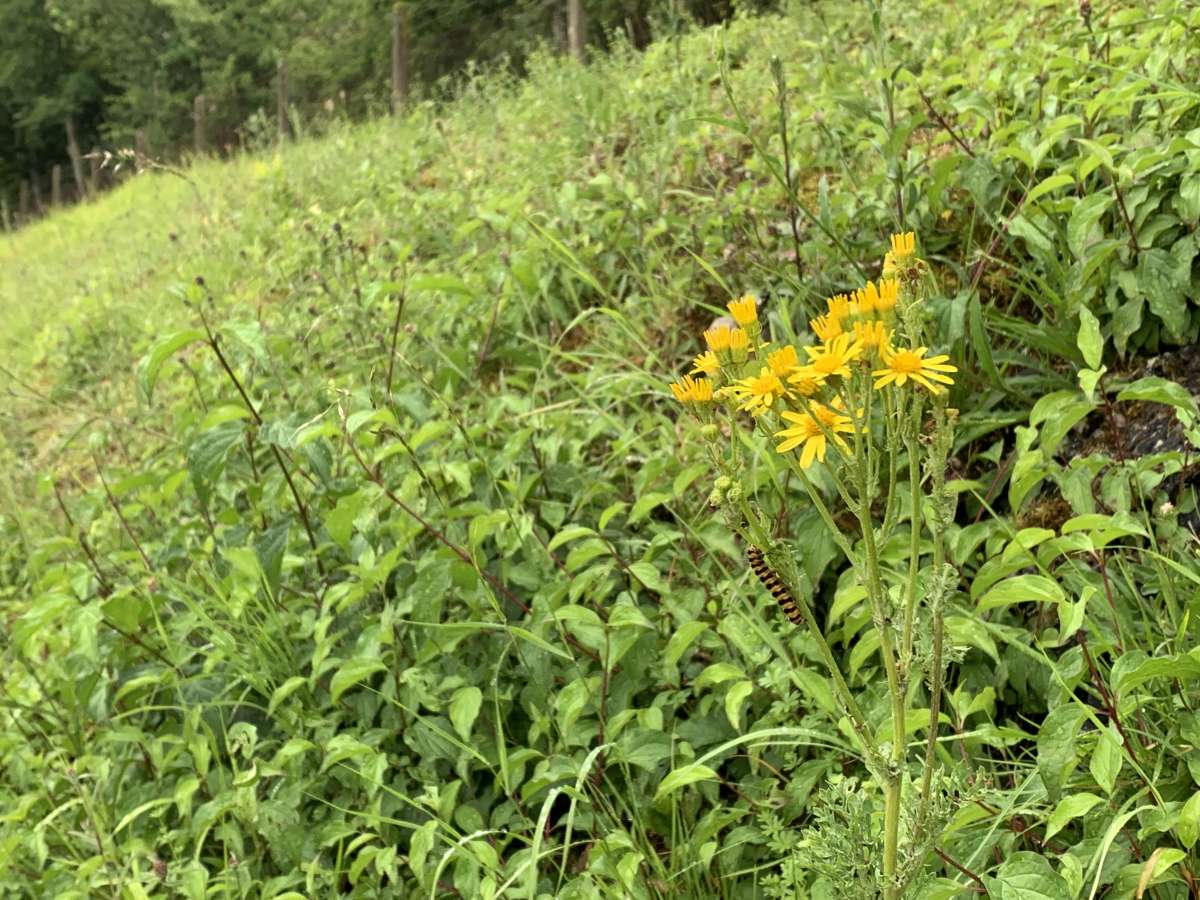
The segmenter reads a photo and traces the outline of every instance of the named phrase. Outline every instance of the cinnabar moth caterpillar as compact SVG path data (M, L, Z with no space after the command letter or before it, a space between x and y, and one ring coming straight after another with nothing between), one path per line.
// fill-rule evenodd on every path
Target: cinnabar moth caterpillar
M794 625L801 626L805 623L804 615L794 601L790 593L780 580L778 576L765 560L762 551L756 547L750 545L747 549L747 556L750 566L760 581L774 597L787 617Z

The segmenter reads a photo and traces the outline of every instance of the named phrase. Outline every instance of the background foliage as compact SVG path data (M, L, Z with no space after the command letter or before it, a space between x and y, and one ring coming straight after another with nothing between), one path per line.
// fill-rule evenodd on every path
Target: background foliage
M877 30L860 9L820 3L633 48L621 40L586 67L535 50L521 79L500 65L457 80L452 100L261 153L141 175L107 196L0 241L0 294L12 311L3 347L0 735L0 895L18 896L868 897L871 797L850 736L807 639L780 617L707 507L708 469L662 387L700 349L695 336L734 291L769 288L772 328L792 335L824 296L859 284L900 222L916 230L944 292L930 309L961 373L952 401L963 411L951 474L960 498L950 556L962 577L947 626L959 654L947 685L943 764L959 793L919 896L1184 897L1194 893L1200 818L1195 638L1194 382L1200 159L1194 8L1163 0L1138 6L962 3L951 18L933 1L884 10ZM799 544L824 622L864 707L883 730L887 716L860 591L798 489L761 466L758 499ZM272 34L188 4L155 6L207 47L234 33L258 66L271 67ZM182 45L129 82L129 101L158 73L212 71L208 89L254 103L256 84ZM779 56L787 87L788 182L771 58ZM114 117L110 79L70 87ZM901 570L906 547L887 547L884 562Z
M34 175L44 181L52 164L68 165L64 119L74 117L83 149L133 147L135 131L143 128L154 156L169 157L192 144L194 97L205 95L209 146L218 150L241 147L272 134L259 120L274 113L277 63L286 59L294 114L304 119L328 115L329 106L357 118L386 111L390 98L392 0L239 0L221 3L158 0L12 0L0 13L0 194L14 195L18 181ZM445 79L473 63L523 71L528 55L544 45L561 45L565 31L565 4L543 0L451 0L406 0L410 39L410 78L418 94L445 95ZM709 25L731 16L735 6L726 0L597 0L586 4L592 42L598 49L623 38L643 47L656 29L672 32L692 20Z

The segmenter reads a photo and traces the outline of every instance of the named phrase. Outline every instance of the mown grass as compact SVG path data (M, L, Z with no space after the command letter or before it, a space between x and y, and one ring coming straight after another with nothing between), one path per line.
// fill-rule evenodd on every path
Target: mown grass
M699 350L698 331L734 292L769 289L774 334L807 343L804 322L825 296L862 283L902 213L942 286L930 322L958 365L961 426L952 464L961 503L948 548L962 579L947 626L958 656L947 687L943 766L957 793L920 896L944 897L1024 879L1050 897L1086 895L1085 880L1130 897L1150 860L1156 897L1185 896L1196 870L1191 602L1196 584L1185 449L1130 460L1117 451L1063 459L1058 421L1109 419L1142 351L1186 341L1197 325L1192 254L1200 101L1181 76L1195 60L1195 11L1163 1L1142 10L1023 7L1011 16L980 3L885 9L878 30L856 9L819 5L592 61L537 59L523 82L490 72L465 83L456 102L328 133L260 155L139 176L110 195L0 241L0 295L14 312L2 341L6 391L0 604L4 606L0 896L837 896L869 883L872 803L854 738L823 679L816 651L747 580L741 550L707 505L711 473L663 387ZM870 720L883 729L887 704L856 583L802 492L764 460L753 469L758 501L798 546L822 621ZM791 188L782 152L774 55L786 84ZM664 777L696 763L719 775L663 791ZM1034 527L1020 518L1044 500L1068 511ZM1142 385L1145 396L1191 411L1178 391ZM1021 594L1035 571L1063 594ZM903 570L906 547L890 546L883 563ZM900 65L888 105L878 88Z

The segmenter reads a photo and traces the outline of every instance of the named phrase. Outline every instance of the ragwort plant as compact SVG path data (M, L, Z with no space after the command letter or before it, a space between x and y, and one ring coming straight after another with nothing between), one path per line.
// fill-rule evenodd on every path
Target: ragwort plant
M946 562L943 536L952 519L953 502L944 478L957 412L947 406L947 389L957 368L929 351L924 306L929 282L927 266L916 254L914 233L893 234L880 279L853 292L828 298L826 312L810 321L815 343L801 348L765 341L756 298L748 295L727 304L736 327L720 324L703 333L708 350L695 359L692 371L670 387L676 399L700 422L699 432L717 475L711 501L746 544L749 564L795 626L807 628L827 668L832 687L860 743L864 762L883 801L882 821L868 830L879 838L863 895L899 898L918 875L946 807L935 764L939 699L946 662L943 625L944 604L958 577ZM772 524L750 495L748 469L755 457L773 452L794 472L866 592L890 701L890 722L882 740L849 687L811 606L812 591L796 561L804 549L774 538ZM852 865L829 854L840 842L829 830L851 827L832 814L805 838L811 852L807 868L841 870L842 882ZM906 729L923 680L927 686L927 734L922 765L914 767L907 751ZM890 571L881 561L880 547L905 528L909 536L907 571ZM860 799L843 807L877 818ZM857 533L845 533L842 513L851 515ZM920 565L927 545L932 558Z

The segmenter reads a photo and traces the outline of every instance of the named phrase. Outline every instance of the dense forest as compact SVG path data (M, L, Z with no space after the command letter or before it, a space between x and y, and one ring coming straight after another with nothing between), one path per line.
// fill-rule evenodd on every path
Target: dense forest
M21 180L45 188L54 164L70 172L69 129L82 150L132 148L140 129L143 145L158 158L193 148L197 97L202 97L206 146L219 153L273 139L281 66L286 70L286 96L291 116L301 119L335 114L357 118L385 110L391 100L393 9L403 14L407 35L406 70L415 97L446 97L456 75L473 64L521 70L529 54L540 48L564 50L567 38L566 0L410 0L399 5L387 0L10 0L0 6L0 196L16 196ZM584 28L593 45L602 47L621 40L642 48L655 34L676 32L685 22L712 23L732 15L739 5L748 8L769 5L759 0L595 0L584 5Z

